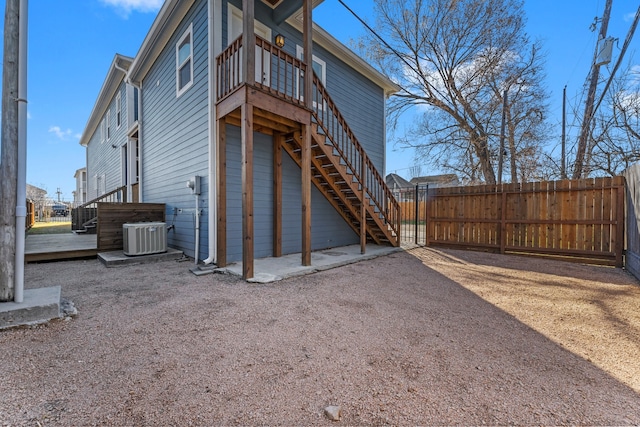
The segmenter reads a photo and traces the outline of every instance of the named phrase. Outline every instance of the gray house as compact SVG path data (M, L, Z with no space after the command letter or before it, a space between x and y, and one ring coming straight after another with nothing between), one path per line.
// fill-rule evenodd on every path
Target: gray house
M88 199L127 185L129 201L165 203L167 222L173 225L168 236L169 245L205 262L221 265L242 260L244 278L254 277L253 258L301 252L303 265L310 264L310 251L360 242L363 251L367 242L398 245L399 207L383 179L385 145L385 99L398 88L320 27L312 23L312 10L322 0L166 0L135 58L116 55L80 142L87 147Z

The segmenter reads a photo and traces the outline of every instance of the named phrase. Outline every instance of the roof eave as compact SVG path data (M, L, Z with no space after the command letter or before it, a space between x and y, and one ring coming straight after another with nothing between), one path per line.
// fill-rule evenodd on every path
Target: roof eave
M82 135L79 141L80 145L86 147L98 126L101 119L107 109L109 104L120 84L124 79L126 73L122 71L130 68L133 58L119 54L116 54L110 66L109 70L101 88L96 101L86 124Z
M129 78L135 85L139 86L157 58L164 48L184 17L188 13L195 0L167 0L163 5L145 38L129 70Z
M313 22L313 41L320 45L373 82L382 88L387 97L401 90L401 88L368 63L363 59L317 24ZM302 32L302 22L298 15L294 15L285 21L298 30Z

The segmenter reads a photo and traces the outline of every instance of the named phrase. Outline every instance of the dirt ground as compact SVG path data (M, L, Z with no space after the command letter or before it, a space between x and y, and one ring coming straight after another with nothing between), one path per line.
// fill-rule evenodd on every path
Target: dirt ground
M26 287L62 285L63 297L71 299L78 310L77 317L34 327L0 331L0 425L42 426L273 425L640 425L640 285L623 270L520 257L447 250L417 249L271 284L250 284L225 275L194 276L187 270L192 265L173 261L108 269L95 260L26 265ZM330 421L322 411L329 405L341 406L341 421Z

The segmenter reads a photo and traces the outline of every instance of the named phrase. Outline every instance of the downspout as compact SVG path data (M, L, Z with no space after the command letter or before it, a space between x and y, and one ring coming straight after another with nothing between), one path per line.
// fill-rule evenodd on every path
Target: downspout
M126 189L127 199L132 199L131 191L132 185L131 186L129 150L130 146L129 141L129 137L127 136L126 150L127 150L125 169L127 171L127 175L125 179L127 184ZM124 75L124 79L125 83L129 83L128 74L128 70L123 69L118 63L117 58L114 62L114 66L117 70L121 71ZM130 200L123 200L123 202L127 202ZM125 92L125 98L126 96L126 90Z
M220 14L215 14L215 10L221 10L220 0L208 0L208 63L209 70L208 77L208 126L209 130L208 137L209 163L208 167L209 179L208 195L209 199L208 222L208 232L209 256L203 262L205 265L214 263L217 252L217 170L217 159L214 144L217 144L216 138L217 132L216 107L217 95L214 91L217 77L217 72L215 64L215 58L217 53L221 51L221 39L222 23ZM217 17L219 22L214 22Z
M27 62L28 0L20 0L19 9L19 41L18 64L18 115L18 156L17 179L16 228L15 274L14 281L14 301L18 303L23 302L24 294L24 269L26 206L26 158L27 114Z

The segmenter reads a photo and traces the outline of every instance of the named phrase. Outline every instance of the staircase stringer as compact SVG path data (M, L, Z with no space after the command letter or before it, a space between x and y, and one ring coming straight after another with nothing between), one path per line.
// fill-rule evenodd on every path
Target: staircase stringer
M343 195L340 189L327 174L323 164L318 161L315 156L312 156L312 166L322 178L322 181L314 175L311 180L319 191L350 227L355 233L359 235L360 231L359 227L360 223L358 219L360 215L360 211L345 198L339 196ZM301 166L301 160L289 143L284 143L283 147L287 153L298 166ZM323 185L325 182L339 199L342 204L341 206L329 191ZM374 234L369 234L376 244L381 244L380 240ZM290 138L295 141L299 147L301 141L294 137Z
M336 153L341 158L337 163L344 164L346 175L350 175L364 191L365 197L369 202L361 201L368 214L392 245L399 246L400 242L400 207L394 196L360 144L319 79L314 72L313 85L313 93L310 94L314 100L312 112L313 121L312 132L318 142L321 138L326 138L332 144L319 144L322 151L327 155ZM363 196L358 196L361 200Z

